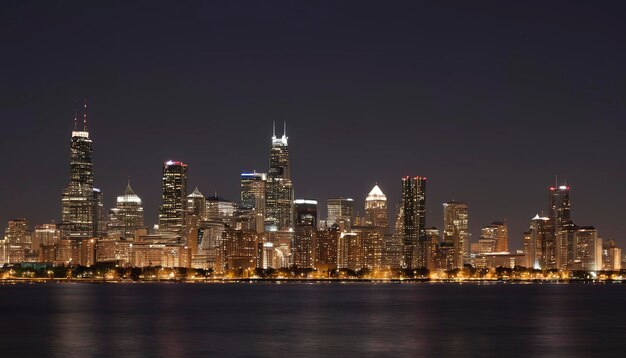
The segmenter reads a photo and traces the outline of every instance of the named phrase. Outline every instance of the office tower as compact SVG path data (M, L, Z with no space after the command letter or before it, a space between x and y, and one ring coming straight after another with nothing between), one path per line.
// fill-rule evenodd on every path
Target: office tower
M241 173L241 194L240 209L246 216L247 214L252 222L251 228L260 233L264 231L265 221L266 188L267 176L265 173L259 173L254 172L250 173Z
M116 206L109 211L108 237L127 239L125 240L133 240L134 238L135 230L140 229L144 227L144 214L142 205L142 201L139 196L136 195L132 188L129 180L126 188L122 194L117 197Z
M327 200L327 218L326 225L331 226L335 224L339 225L340 229L344 229L348 230L352 226L354 219L354 200L350 198L331 198Z
M236 209L236 203L219 196L215 193L214 195L206 198L206 219L213 221L219 221L228 226L234 229L234 224L233 220Z
M574 236L574 239L576 243L576 259L575 261L577 265L576 269L580 269L590 271L598 271L602 269L602 239L598 237L597 230L592 226L582 226L584 227L579 227Z
M422 268L426 266L426 239L425 222L426 182L426 178L422 177L417 177L411 178L407 176L402 178L402 231L403 249L403 267L410 269Z
M353 226L350 232L355 234L348 249L348 268L354 270L367 269L376 272L383 268L384 234L379 228L372 226Z
M235 230L228 228L223 231L223 249L221 255L223 258L222 262L225 270L233 270L238 276L249 276L251 270L257 267L258 253L258 245L259 239L257 233L251 231ZM218 267L218 272L221 270Z
M553 220L547 217L541 217L537 214L531 221L529 233L527 238L528 242L525 246L526 261L529 268L545 270L553 269L557 268L557 259L556 242L554 234Z
M571 206L570 203L570 187L565 185L549 187L549 195L548 216L552 221L553 234L556 244L557 268L562 269L569 267L575 267L573 249L574 241L574 234L577 229L570 217Z
M386 231L388 227L387 198L378 185L375 185L366 198L365 205L365 225L378 227Z
M94 237L97 233L94 206L94 178L92 160L92 144L87 127L86 103L85 101L84 108L82 128L79 129L76 115L74 119L74 128L71 135L70 156L70 179L67 187L62 194L62 216L61 231L63 237L77 240Z
M468 218L468 206L466 203L451 201L443 204L444 210L444 242L454 245L454 262L455 268L463 268L464 263L469 263L469 241Z
M504 252L508 252L508 230L506 221L494 221L481 229L481 236L478 245L479 249L478 252L481 253Z
M42 246L51 246L59 243L60 238L60 234L56 224L52 223L48 224L43 224L35 226L33 234L32 245L32 250L38 250Z
M337 268L337 251L340 232L337 226L321 229L317 234L317 239L315 245L315 253L314 257L316 269L325 276L329 274L329 271Z
M269 169L267 174L266 197L266 205L265 226L268 231L286 230L292 228L294 192L290 172L290 163L288 147L288 138L286 135L286 124L285 129L281 138L276 137L274 127L272 138L272 142L270 152Z
M523 245L524 261L524 267L529 268L534 268L534 262L536 253L535 252L535 246L531 239L531 231L530 229L523 232L522 241Z
M5 240L5 254L4 263L10 263L25 262L26 254L30 251L32 244L32 235L29 228L29 224L27 220L23 218L9 220L7 229L5 231L4 242Z
M179 235L183 235L183 231L185 222L187 207L186 203L187 189L187 164L179 161L170 161L164 163L163 170L162 184L163 190L162 199L162 203L159 214L159 231L164 234Z
M192 193L187 196L187 215L194 215L201 219L206 217L206 200L205 196L201 193L197 187L196 187Z
M293 262L293 265L299 268L314 268L314 261L315 245L317 230L317 201L305 199L298 199L294 201L295 209L295 228L291 246Z
M576 266L575 260L576 258L576 249L575 234L579 228L571 220L563 223L559 229L556 237L557 253L557 269L563 269L572 268Z
M436 269L435 262L437 251L438 246L440 243L440 234L439 230L435 227L430 227L425 229L426 235L426 250L427 254L426 259L426 268L432 270Z
M104 199L103 194L100 189L94 187L93 192L93 222L94 234L93 236L98 238L106 236L108 227L108 222L104 208Z
M565 223L571 220L570 215L570 200L569 196L570 188L571 187L563 185L558 187L550 187L549 194L549 208L548 217L555 222L555 228L559 228Z

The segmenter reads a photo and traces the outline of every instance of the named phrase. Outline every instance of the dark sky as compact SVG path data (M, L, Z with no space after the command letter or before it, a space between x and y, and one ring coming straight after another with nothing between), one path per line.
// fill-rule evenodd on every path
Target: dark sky
M4 157L0 195L0 225L12 217L26 217L34 224L60 219L60 192L67 184L69 172L69 141L74 109L85 96L89 101L89 126L94 144L95 182L105 193L106 207L110 207L130 176L136 192L144 199L147 224L155 224L160 197L161 164L166 159L188 162L190 190L197 185L207 195L215 191L231 199L238 197L240 171L267 171L272 120L287 121L296 196L320 199L336 196L355 197L359 206L376 181L394 205L399 200L401 175L428 176L427 224L442 227L442 202L453 199L469 202L473 241L478 237L480 227L494 220L509 219L512 247L521 247L521 234L536 213L547 208L548 189L557 174L572 186L572 216L578 225L595 225L603 238L613 238L626 247L624 209L626 182L623 139L626 132L626 7L622 1L478 2L322 1L110 2L3 1L0 6L0 147Z

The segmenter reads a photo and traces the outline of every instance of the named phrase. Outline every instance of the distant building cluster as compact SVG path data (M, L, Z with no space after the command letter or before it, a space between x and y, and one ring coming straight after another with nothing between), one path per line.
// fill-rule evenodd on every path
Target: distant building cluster
M303 268L308 276L325 277L336 270L367 271L375 278L409 270L434 273L468 269L524 268L547 271L620 271L622 262L622 253L613 240L602 239L594 227L575 225L570 216L570 187L563 185L549 188L548 216L537 215L530 222L529 229L523 233L523 250L514 252L509 249L509 238L506 220L494 221L483 227L477 240L473 240L469 231L469 207L467 203L450 201L443 204L443 221L441 229L426 225L427 179L421 176L400 178L401 198L390 223L387 197L377 184L365 197L364 216L360 216L352 198L326 198L326 219L318 216L318 200L294 197L286 126L281 137L272 132L268 172L246 171L240 175L241 194L238 201L230 201L216 195L206 196L197 188L190 190L187 185L188 165L180 161L166 161L162 169L162 202L158 214L158 226L146 228L141 198L132 189L130 180L107 215L103 207L103 193L95 187L92 157L92 142L89 137L85 104L82 126L76 117L70 145L70 176L67 188L61 194L61 222L40 224L32 228L26 219L10 220L0 247L0 264L39 263L56 266L91 266L102 262L121 267L154 267L207 269L218 275L248 276L257 269Z

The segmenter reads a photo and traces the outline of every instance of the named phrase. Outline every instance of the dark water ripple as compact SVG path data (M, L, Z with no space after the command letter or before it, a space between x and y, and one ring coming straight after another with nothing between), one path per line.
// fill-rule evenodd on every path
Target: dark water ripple
M0 357L179 357L214 356L309 357L313 356L358 357L402 356L411 357L457 356L462 357L562 357L621 356L626 350L626 285L546 284L490 284L276 284L47 284L0 286Z

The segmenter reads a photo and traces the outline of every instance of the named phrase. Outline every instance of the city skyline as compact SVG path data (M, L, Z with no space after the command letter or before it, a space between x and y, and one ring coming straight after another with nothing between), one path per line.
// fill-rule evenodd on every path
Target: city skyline
M452 6L406 3L393 8L362 3L358 9L347 3L325 6L312 5L305 10L253 5L254 11L231 5L185 5L175 14L157 4L149 14L138 5L128 4L123 12L113 5L104 5L97 11L49 3L46 11L32 11L30 4L13 4L0 14L6 34L15 34L6 41L3 89L6 99L0 106L4 127L0 135L6 173L1 190L0 222L23 216L38 224L59 218L58 193L67 186L66 140L74 107L81 108L83 96L89 98L91 136L94 140L96 185L105 194L104 205L109 209L129 176L144 205L146 224L154 224L160 201L160 167L162 162L176 158L190 164L189 186L237 200L239 173L265 167L269 123L288 121L296 196L309 198L352 197L362 215L364 197L376 182L389 198L390 222L401 192L396 179L408 174L429 177L428 226L443 226L441 203L456 200L469 203L470 231L475 239L483 225L507 218L512 249L520 249L521 233L528 228L528 220L546 207L545 188L553 183L555 174L572 186L573 219L581 225L595 225L601 236L625 245L620 199L626 196L621 138L625 129L621 76L625 55L621 35L624 24L613 15L623 12L622 5L543 4L541 13L523 4L456 4ZM45 32L25 28L19 17L47 26ZM557 146L554 141L556 134L566 139ZM137 14L141 14L142 28L136 28ZM545 19L560 18L559 27Z
M401 178L403 193L405 189L405 183L412 182L407 198L407 203L412 203L412 214L407 217L416 216L412 225L415 238L405 240L405 248L414 252L405 255L412 255L413 264L403 263L412 269L426 265L425 247L420 247L420 242L426 242L426 230L435 228L440 231L439 240L453 245L456 251L462 248L462 254L455 254L454 262L456 267L469 262L470 243L478 243L487 224L481 224L481 231L472 237L472 233L467 231L470 204L453 200L442 203L444 211L442 223L423 222L419 225L420 213L432 211L428 209L432 204L426 205L419 200L424 200L426 177L414 176L416 177L405 176ZM110 207L102 207L103 200L107 195L94 186L93 142L90 137L90 132L87 127L87 100L84 98L82 118L79 125L77 113L74 117L74 125L71 134L70 157L70 187L75 186L86 185L89 193L94 195L87 195L87 207L82 214L92 217L86 219L77 214L79 224L88 221L88 227L93 228L89 234L84 233L85 229L79 225L75 233L64 234L74 223L61 220L57 222L62 236L84 238L106 235L106 229L99 229L97 223L102 214L97 213L96 205L100 204L102 213L110 211L112 218L116 215L120 202L131 201L138 201L140 207L142 201L131 188L129 176L126 189L122 196L115 195L117 204ZM198 204L192 203L194 197L201 197L208 201L212 197L202 195L197 186L191 191L187 184L188 178L188 164L183 161L169 159L163 163L162 188L162 203L157 211L155 225L156 231L166 235L176 234L184 236L184 223L190 207ZM366 202L371 195L380 195L386 199L377 182L364 200L362 210L355 206L355 199L347 197L333 197L306 199L294 195L293 189L288 189L288 196L292 197L290 204L291 208L288 221L297 219L297 206L314 202L317 208L314 216L319 226L323 221L326 225L339 224L339 218L347 214L345 227L349 229L353 224L352 219L367 221ZM551 218L559 225L551 224L550 229L555 231L555 240L559 235L559 228L568 224L574 226L571 217L570 185L559 185L556 176L554 186L549 186L549 199L546 206L537 212L526 229L535 227L535 222L540 221L545 217ZM276 136L276 122L272 122L272 135L270 139L269 171L280 170L273 175L278 177L291 178L290 167L293 160L289 155L287 147L286 122L283 123L283 134ZM245 200L250 189L244 189L244 181L251 177L256 177L267 183L268 192L272 186L267 181L267 175L262 167L249 173L243 170L240 174L241 185L240 189L241 201L228 198L213 196L217 200L228 200L235 206L245 211L253 209L255 205L250 206L249 199ZM461 228L454 224L460 232L461 240L451 238L458 234L450 233L448 210L450 206L459 206L463 208L464 222ZM402 226L394 228L384 227L387 233L400 232L408 238L413 234L406 234L406 206L400 209L402 198L395 209L386 207L386 213L402 221ZM161 223L165 203L174 208L170 216L176 220L183 220L175 224L177 228L173 231ZM508 237L509 248L511 252L524 248L527 229L518 236L514 234ZM264 229L255 229L256 223L250 229L262 232L297 228L297 224L290 224L279 229L276 225L275 220L266 218ZM62 204L61 217L67 215L65 207L67 194L62 192ZM28 217L14 217L9 220L24 219L37 226L49 224L47 222L35 223ZM592 228L598 237L605 239L591 224L580 228ZM323 217L318 214L323 207L325 202L328 207ZM344 202L349 204L349 208L343 209ZM148 230L152 230L152 225L144 225ZM141 220L143 223L143 208L141 207ZM330 210L331 203L338 208ZM269 202L262 200L264 208ZM108 214L103 215L107 218L103 221L108 221ZM509 218L502 218L506 223ZM293 184L289 180L289 188ZM109 229L118 230L114 227Z

